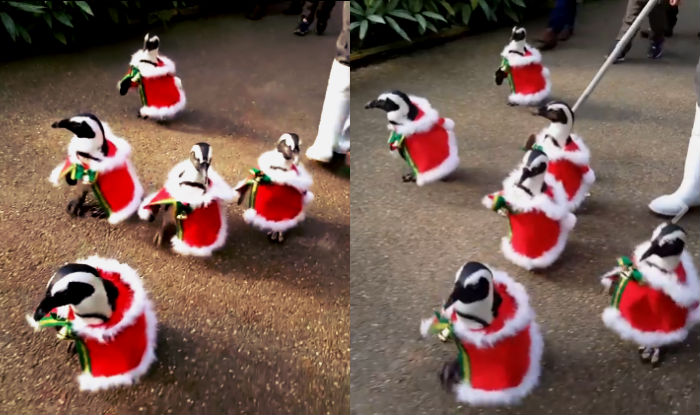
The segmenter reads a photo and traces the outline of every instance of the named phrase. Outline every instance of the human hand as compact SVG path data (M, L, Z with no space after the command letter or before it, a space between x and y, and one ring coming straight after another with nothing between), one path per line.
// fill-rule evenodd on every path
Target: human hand
M681 2L681 0L669 0L669 4L672 6L676 6L680 4Z

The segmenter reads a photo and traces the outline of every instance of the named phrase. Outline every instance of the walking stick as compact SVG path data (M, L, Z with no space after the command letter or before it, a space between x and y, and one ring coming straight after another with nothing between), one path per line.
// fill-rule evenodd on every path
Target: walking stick
M593 91L603 77L605 73L634 35L641 24L643 19L648 16L659 0L649 0L627 31L617 44L613 51L609 55L590 83L578 99L572 109L575 113L580 106L588 97Z

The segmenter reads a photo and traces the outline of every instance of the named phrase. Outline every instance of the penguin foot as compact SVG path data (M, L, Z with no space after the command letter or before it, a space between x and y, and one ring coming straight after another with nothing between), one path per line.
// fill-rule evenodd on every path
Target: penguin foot
M268 232L267 234L268 238L271 242L275 242L282 243L284 239L283 234L282 232Z
M80 217L84 216L86 210L83 205L79 200L71 200L68 204L66 209L70 216L75 217Z
M518 106L518 104L511 102L506 103L509 105L507 106L515 107L513 106Z
M653 349L654 348L646 347L640 347L640 357L643 362L647 362L650 361L652 355Z
M69 344L67 350L68 354L73 355L77 354L77 350L75 342L69 342Z
M163 242L163 236L161 232L156 232L153 239L153 244L158 247L162 246Z
M103 209L99 206L90 206L89 210L91 217L100 219L104 219L108 217L108 213Z
M461 380L459 374L459 364L456 360L450 363L445 363L442 368L438 375L443 388L448 391L452 391L453 386Z
M660 352L660 348L653 348L653 351L650 360L652 367L658 367L660 363L661 357Z
M407 173L402 176L402 180L404 183L415 182L416 180L415 175L412 173Z

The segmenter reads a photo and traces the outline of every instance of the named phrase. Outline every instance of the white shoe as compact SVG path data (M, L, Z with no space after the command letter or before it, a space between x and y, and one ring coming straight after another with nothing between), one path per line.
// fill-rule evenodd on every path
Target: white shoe
M327 163L332 159L333 154L332 150L328 149L322 149L321 146L313 145L306 150L306 157L312 160Z
M674 193L656 198L649 205L649 209L658 214L668 216L675 216L681 212L685 206L692 207L700 206L700 107L696 106L696 112L693 129L689 143L686 159L682 183Z

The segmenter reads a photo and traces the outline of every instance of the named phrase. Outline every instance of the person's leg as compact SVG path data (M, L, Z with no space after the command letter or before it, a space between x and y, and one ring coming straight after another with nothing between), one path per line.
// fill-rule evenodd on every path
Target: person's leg
M567 4L566 11L565 26L559 34L558 39L562 41L565 41L572 36L574 29L576 15L577 9L577 0L566 0Z
M541 43L537 46L542 50L548 50L556 47L558 34L564 29L567 19L566 4L568 0L556 0L555 5L550 14L548 26L538 40Z
M626 11L622 21L622 23L615 41L610 50L610 54L616 45L630 28L636 18L639 14L646 3L646 0L628 0ZM634 34L614 63L618 63L624 61L626 55L629 51L631 49L635 34ZM657 0L649 0L653 2Z
M679 8L678 5L672 6L669 4L666 9L667 22L666 31L665 33L666 37L671 37L676 24L677 24Z
M657 59L662 56L665 33L667 25L667 0L663 0L656 5L651 11L649 15L649 20L651 32L650 33L650 42L648 54L648 58ZM657 0L648 0L652 2Z
M316 27L317 34L321 35L324 33L333 8L336 2L334 1L320 1L317 9L316 16L317 20Z
M650 210L661 215L674 216L681 212L685 206L692 207L700 206L700 107L696 101L696 109L694 122L686 156L683 179L679 187L674 193L656 198L649 205ZM695 83L697 101L700 101L700 59L696 68Z
M311 159L324 162L328 162L332 157L334 149L342 151L341 145L345 144L342 140L343 128L347 122L349 115L350 91L350 67L340 63L334 59L330 74L319 124L317 136L313 145L307 149L306 156Z
M306 1L301 14L300 19L294 34L301 36L303 36L307 34L311 25L313 22L319 2L318 0L314 1Z

